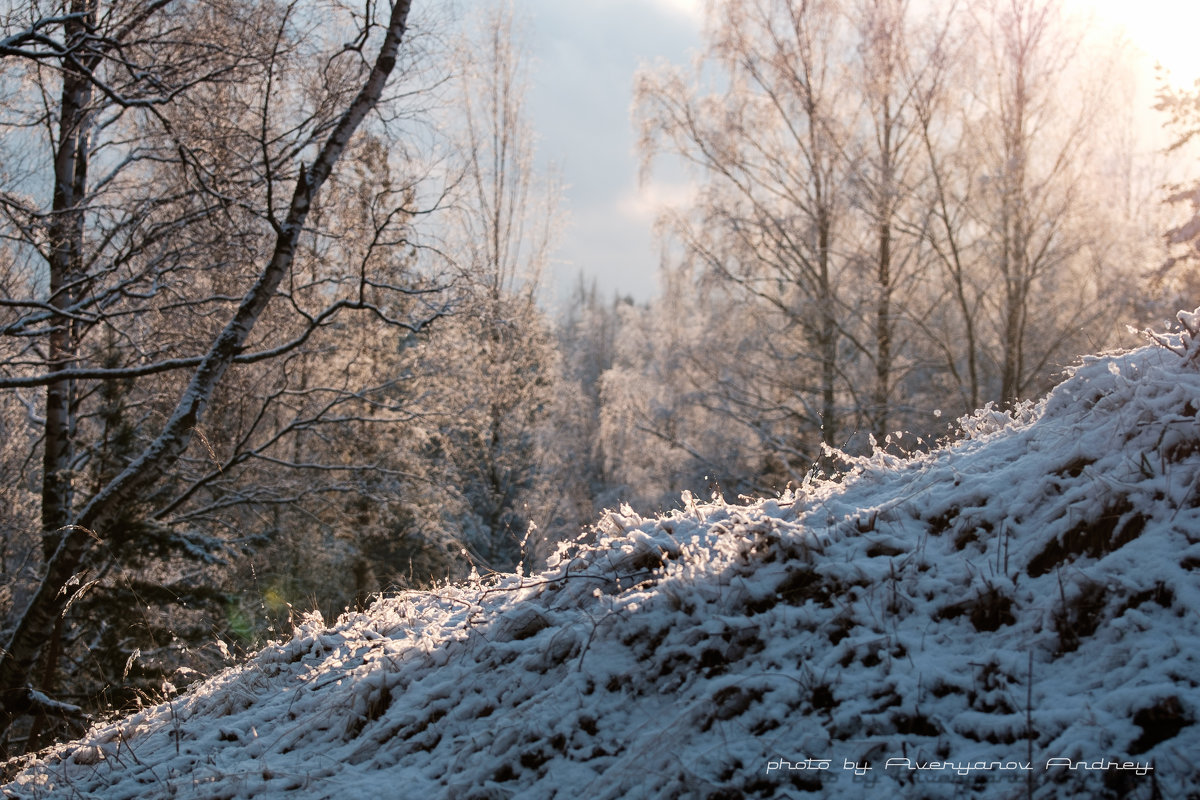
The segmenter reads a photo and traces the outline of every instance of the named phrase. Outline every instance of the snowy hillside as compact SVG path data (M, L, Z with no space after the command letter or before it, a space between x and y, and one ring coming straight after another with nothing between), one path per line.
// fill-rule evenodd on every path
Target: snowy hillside
M1187 797L1200 783L1200 373L1163 347L1089 360L1042 402L1009 415L986 411L962 422L968 437L950 447L907 460L878 453L839 483L810 484L792 494L739 506L686 501L685 511L645 520L627 511L606 516L593 543L565 547L544 574L507 576L386 599L331 626L310 618L295 636L161 706L93 730L86 739L44 755L3 787L7 797L321 798L926 797Z

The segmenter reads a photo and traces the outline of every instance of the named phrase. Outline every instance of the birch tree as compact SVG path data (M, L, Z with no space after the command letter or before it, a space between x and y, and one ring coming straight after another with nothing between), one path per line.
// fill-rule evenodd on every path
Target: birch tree
M1114 188L1091 180L1106 157L1099 133L1112 111L1104 103L1115 70L1120 64L1119 54L1093 46L1080 24L1069 19L1059 3L1036 0L1006 0L974 9L972 41L978 53L976 95L979 111L967 128L975 149L967 153L977 177L975 219L983 228L981 273L992 302L997 339L994 352L999 384L995 399L1011 403L1040 388L1053 366L1069 358L1081 345L1073 334L1114 313L1110 283L1127 266L1109 263L1104 249L1111 243L1104 204L1094 201L1111 193Z
M323 193L372 112L386 102L388 79L403 60L409 5L302 8L293 5L71 0L65 5L31 4L9 10L0 39L0 68L22 86L8 111L6 137L11 143L16 128L47 146L50 191L30 187L44 173L35 170L3 188L4 237L24 279L6 284L4 335L7 358L0 373L0 389L14 393L45 392L28 416L42 428L41 567L0 655L0 730L21 716L68 709L35 689L40 655L73 601L99 576L130 519L167 518L247 452L236 440L221 456L200 436L227 380L296 355L353 311L412 330L440 312L437 303L422 300L428 287L392 284L363 268L331 278L297 269ZM272 433L309 429L362 389L341 387ZM122 394L138 401L122 410L138 421L127 452L113 454L114 436L86 437L112 422ZM187 478L176 470L193 447L205 449L215 469ZM154 527L160 545L188 546L168 528ZM330 36L320 37L309 22L314 14L328 14ZM396 226L377 227L376 243L388 241ZM154 384L152 400L127 388ZM301 81L303 63L315 68L316 80ZM260 441L250 447L261 457L273 458ZM397 305L385 297L399 293L413 301ZM293 394L286 388L270 393L275 400ZM391 222L406 218L397 203Z
M722 84L706 87L681 70L641 72L634 92L644 158L675 156L694 167L701 182L700 199L692 213L673 216L668 223L695 269L770 320L776 368L757 376L754 394L742 396L748 404L733 419L762 420L772 416L780 423L769 432L770 450L802 453L799 461L810 463L818 455L813 438L830 445L838 442L847 404L839 351L845 343L846 261L838 256L847 214L845 132L854 127L841 92L841 44L847 41L846 22L836 3L823 1L799 4L777 0L740 0L715 4L708 28L707 65L722 75ZM775 386L767 397L757 390Z
M928 379L926 347L921 330L932 305L922 297L923 284L928 281L924 244L930 220L925 200L929 175L921 144L921 110L941 90L945 61L926 38L907 0L862 0L847 11L855 24L855 57L846 76L847 90L859 97L861 125L846 145L853 165L849 190L860 218L856 223L860 254L853 255L864 263L864 293L860 324L853 326L853 340L871 364L870 389L863 392L863 416L870 431L881 442L894 430L916 423L911 412Z
M751 433L765 459L757 474L735 458L724 481L774 486L801 481L828 447L869 448L897 429L927 435L938 429L934 409L968 412L987 402L1011 403L1031 396L1077 354L1102 347L1119 328L1137 266L1124 256L1147 244L1107 198L1124 191L1110 180L1120 159L1103 122L1117 119L1110 96L1124 66L1119 50L1097 39L1053 1L1005 0L984 4L910 4L899 0L724 0L710 4L704 56L691 69L660 66L642 71L636 81L634 114L646 167L673 158L691 168L699 190L686 206L663 214L672 276L694 307L712 312L685 350L694 354L682 374L700 376L689 389L687 409L661 416L654 430L704 463L719 460L708 436L683 437L679 421L701 409Z

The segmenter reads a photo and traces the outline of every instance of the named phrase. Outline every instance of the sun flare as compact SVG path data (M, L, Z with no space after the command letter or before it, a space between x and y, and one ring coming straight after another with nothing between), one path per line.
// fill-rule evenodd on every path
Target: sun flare
M1134 3L1127 0L1079 0L1081 8L1093 10L1100 19L1122 26L1134 44L1146 53L1151 63L1158 63L1170 72L1170 81L1176 85L1189 86L1200 77L1200 48L1196 44L1196 33L1200 28L1200 5L1182 0L1140 0Z

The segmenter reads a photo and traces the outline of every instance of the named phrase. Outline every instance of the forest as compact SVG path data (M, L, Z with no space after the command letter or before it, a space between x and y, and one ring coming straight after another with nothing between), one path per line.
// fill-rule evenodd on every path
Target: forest
M0 753L11 757L81 733L85 718L138 707L179 689L280 635L313 608L330 618L389 592L544 564L560 542L593 537L601 511L624 504L647 516L679 506L685 491L716 500L778 495L815 474L833 478L856 455L920 452L959 434L955 421L979 408L1016 409L1042 394L1081 355L1128 343L1125 331L1196 305L1200 202L1192 140L1200 128L1200 91L1161 82L1156 100L1166 147L1147 144L1126 51L1061 4L1047 0L913 3L906 0L721 0L710 5L703 50L692 65L645 65L629 92L644 173L681 168L694 183L690 202L661 211L661 293L647 303L599 296L584 278L559 309L547 299L556 241L564 235L563 188L540 164L526 99L532 68L519 4L485 3L455 10L406 0L32 0L0 4Z

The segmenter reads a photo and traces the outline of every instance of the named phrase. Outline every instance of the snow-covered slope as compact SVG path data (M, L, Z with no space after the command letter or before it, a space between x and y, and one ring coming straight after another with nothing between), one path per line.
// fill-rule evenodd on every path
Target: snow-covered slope
M687 501L685 510L657 519L609 513L591 543L565 547L544 574L506 576L379 600L367 613L347 615L331 627L309 618L294 636L161 706L93 730L86 739L43 755L3 789L16 797L175 798L835 797L1185 797L1200 781L1200 371L1162 347L1089 360L1043 401L1012 416L987 411L963 421L967 439L911 460L876 453L842 480L739 506Z

